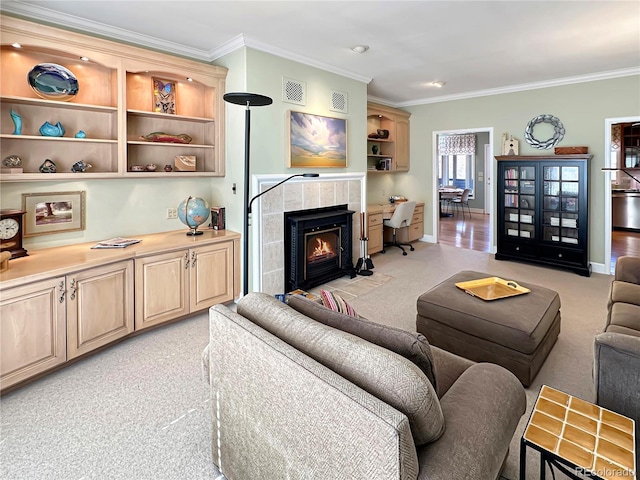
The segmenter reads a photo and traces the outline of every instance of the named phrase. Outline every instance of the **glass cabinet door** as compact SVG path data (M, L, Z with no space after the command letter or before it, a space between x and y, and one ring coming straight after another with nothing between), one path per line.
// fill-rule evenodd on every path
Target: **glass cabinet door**
M580 176L580 166L564 166L557 165L553 166L543 166L543 240L568 246L579 244L579 224L578 220L581 206L579 202L580 186L579 182Z
M531 239L535 239L536 177L536 168L533 166L507 166L504 171L504 234L510 237L514 237Z

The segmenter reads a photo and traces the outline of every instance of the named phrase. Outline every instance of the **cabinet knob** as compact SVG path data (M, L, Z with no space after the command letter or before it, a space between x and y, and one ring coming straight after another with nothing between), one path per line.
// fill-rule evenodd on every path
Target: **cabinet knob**
M518 246L514 249L517 251L521 250L520 249L520 247Z
M558 255L558 258L562 258L563 256L562 252L561 254L560 252Z
M188 270L189 264L188 252L185 252L185 263L184 268Z
M191 266L194 267L195 267L196 261L197 260L196 255L194 250L191 255L191 262L192 260Z

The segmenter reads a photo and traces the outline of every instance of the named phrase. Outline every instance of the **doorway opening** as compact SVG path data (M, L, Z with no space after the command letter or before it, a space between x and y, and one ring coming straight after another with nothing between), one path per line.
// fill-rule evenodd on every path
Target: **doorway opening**
M479 128L436 131L432 133L433 141L433 229L435 242L462 248L494 253L496 249L493 237L495 215L493 211L494 195L492 180L495 173L495 163L493 159L493 127L481 127ZM451 210L451 203L446 201L446 192L443 193L443 188L452 185L462 193L465 187L473 189L469 204L471 214L462 215L462 209ZM456 141L451 141L448 146L443 148L443 140L456 135L463 136L474 136L473 152L465 147L469 145L466 139L460 138L461 150L457 150Z
M624 255L640 256L640 225L637 217L640 213L640 183L632 178L640 179L640 169L634 170L640 166L640 116L605 119L605 166L609 168L622 168L629 169L630 176L622 171L605 171L605 210L604 214L605 222L605 236L604 240L605 248L605 273L614 273L617 257Z

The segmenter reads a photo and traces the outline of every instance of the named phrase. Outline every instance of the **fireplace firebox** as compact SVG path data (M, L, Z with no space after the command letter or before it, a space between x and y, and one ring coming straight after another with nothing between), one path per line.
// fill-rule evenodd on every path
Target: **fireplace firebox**
M355 212L348 209L346 204L336 206L289 212L284 213L285 243L285 287L287 292L297 289L308 289L321 284L348 274L353 278L355 274L352 261L352 216Z

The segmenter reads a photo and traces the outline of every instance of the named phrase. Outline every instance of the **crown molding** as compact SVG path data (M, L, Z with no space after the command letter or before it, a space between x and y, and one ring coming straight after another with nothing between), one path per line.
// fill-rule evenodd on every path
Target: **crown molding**
M72 15L60 13L43 7L23 3L18 0L3 2L1 3L0 11L16 15L48 24L62 27L123 42L146 47L202 61L211 62L242 47L248 47L349 78L368 84L372 79L368 77L276 47L242 34L235 37L215 49L207 51L160 39L128 30L110 26L102 23L84 19Z
M53 26L66 28L88 34L139 46L147 47L156 50L202 61L208 61L209 52L202 50L163 40L150 36L111 26L97 22L58 12L42 7L23 3L17 0L0 3L0 9L1 13L9 13L25 19L35 21Z
M530 83L477 91L427 98L419 100L404 102L397 102L391 105L398 108L414 106L480 97L525 91L559 86L603 80L636 75L640 75L640 67L633 67L631 68L602 72L580 76L567 77L539 82Z
M277 56L329 72L367 84L371 82L372 78L350 71L301 55L292 52L263 42L252 37L244 35L245 46L271 54Z

